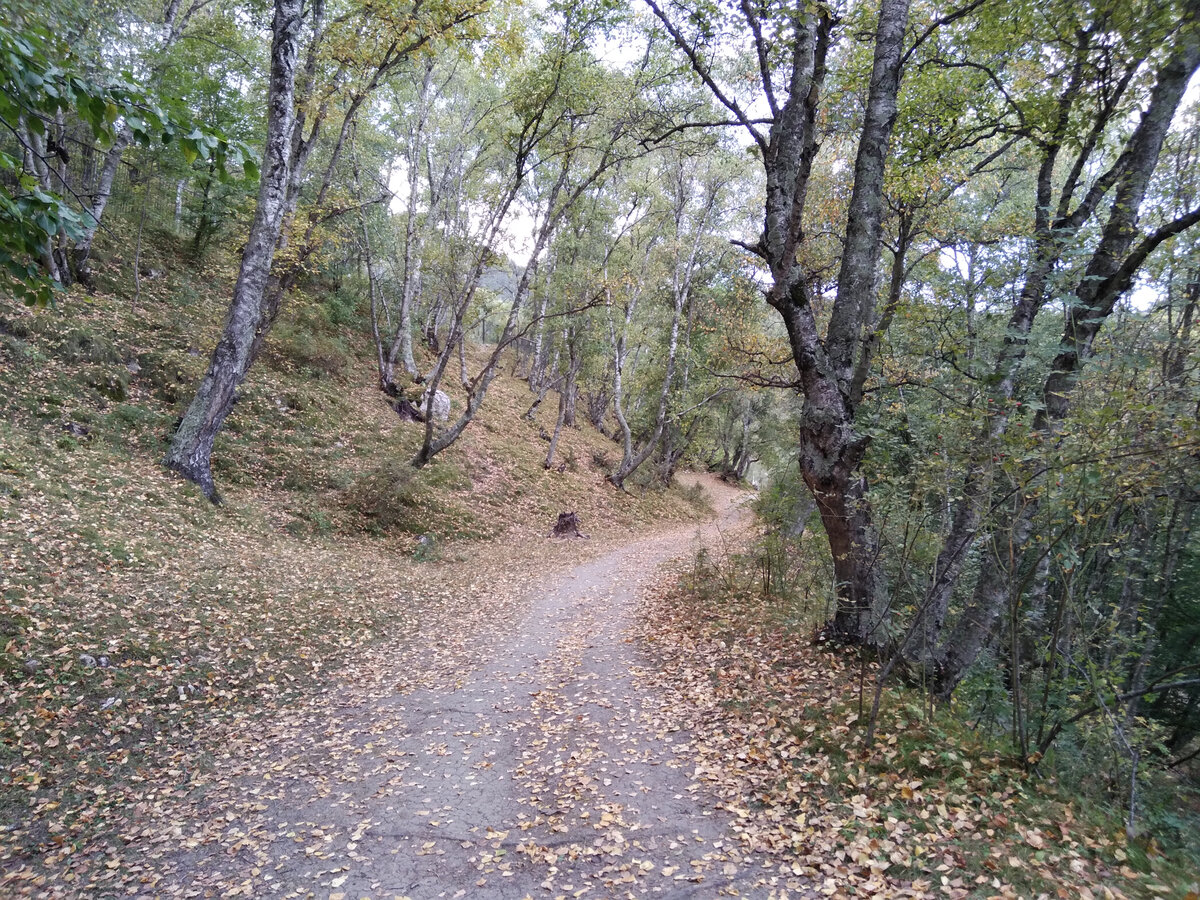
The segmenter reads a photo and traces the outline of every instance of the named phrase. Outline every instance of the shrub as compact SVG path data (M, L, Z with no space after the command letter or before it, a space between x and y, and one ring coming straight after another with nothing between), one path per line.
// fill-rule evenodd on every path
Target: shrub
M61 346L61 357L68 362L88 362L102 364L113 364L121 362L121 357L111 340L102 335L98 335L84 328L71 329L64 337Z

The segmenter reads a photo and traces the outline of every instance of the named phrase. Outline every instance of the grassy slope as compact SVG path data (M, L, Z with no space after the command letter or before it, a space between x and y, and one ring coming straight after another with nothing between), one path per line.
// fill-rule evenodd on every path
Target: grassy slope
M381 638L427 642L440 621L486 620L471 579L477 555L498 552L496 538L517 548L511 568L531 573L548 558L583 552L543 541L558 511L573 508L600 544L666 519L695 517L700 510L677 491L624 497L607 486L595 457L614 454L613 444L589 428L567 431L560 446L565 473L545 471L539 427L552 427L549 408L533 425L520 418L531 398L524 384L506 376L497 380L479 418L456 447L415 475L405 463L419 442L418 426L401 423L375 388L368 345L328 323L330 305L320 296L295 298L216 444L214 470L226 504L217 508L158 466L171 426L204 368L235 275L229 258L194 269L164 242L143 252L144 265L168 274L144 281L136 305L120 278L129 270L117 255L108 260L96 295L73 294L51 310L31 311L0 301L0 872L32 858L64 872L71 855L109 843L126 814L212 767L214 748L258 718L323 690L329 673ZM424 532L438 537L432 553L415 542ZM80 654L107 658L108 666L85 665Z

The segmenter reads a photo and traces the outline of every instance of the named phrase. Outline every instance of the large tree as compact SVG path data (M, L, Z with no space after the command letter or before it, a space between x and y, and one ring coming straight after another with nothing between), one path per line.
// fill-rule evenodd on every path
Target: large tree
M690 65L732 119L748 133L759 153L765 177L765 212L761 236L745 248L764 262L771 281L765 299L783 318L804 401L798 448L801 472L817 503L833 557L838 601L832 625L839 638L872 645L883 640L881 625L886 599L877 533L873 523L861 466L870 441L855 422L875 343L865 339L875 326L877 270L881 256L885 162L896 114L910 0L883 0L870 30L872 56L860 123L836 289L826 317L819 313L823 298L814 294L815 273L805 265L806 205L821 137L831 52L850 62L849 30L836 8L822 3L777 6L743 0L728 19L705 8L686 8L679 16L655 0L646 0ZM760 94L748 101L721 79L717 35L728 38L728 28L748 34ZM751 112L752 101L766 107L761 117Z
M164 465L197 484L212 501L218 499L209 464L214 439L231 407L234 393L249 367L254 341L263 317L263 300L287 204L288 186L292 172L291 145L296 122L295 99L296 72L302 21L302 0L276 0L273 19L267 131L256 211L242 256L239 273L222 337L212 355L209 367L173 438Z

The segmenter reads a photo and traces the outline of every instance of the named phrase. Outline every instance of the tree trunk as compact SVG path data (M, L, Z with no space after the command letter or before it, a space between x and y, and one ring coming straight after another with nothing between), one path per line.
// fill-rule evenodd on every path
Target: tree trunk
M582 357L578 350L578 338L573 327L562 329L561 338L568 351L568 364L560 393L557 419L544 466L548 469L552 467L557 446L564 425L571 426L573 419L574 398L577 377L582 364Z
M1068 308L1060 349L1042 386L1043 405L1034 420L1031 438L1043 442L1053 439L1070 410L1080 370L1092 353L1093 343L1121 295L1127 291L1142 263L1152 250L1178 232L1200 220L1200 211L1191 211L1139 241L1138 216L1164 140L1189 79L1200 63L1200 28L1194 20L1183 24L1176 47L1160 67L1147 109L1125 146L1124 165L1114 179L1114 197L1096 246L1075 289L1077 303ZM1040 503L1032 493L1006 521L998 521L991 535L1008 535L1009 552L997 552L995 538L988 539L993 549L982 556L980 573L972 601L948 636L941 643L931 660L936 693L948 698L988 641L1015 584L1015 576Z
M609 477L609 481L617 487L623 489L625 480L652 454L657 447L665 426L678 348L678 337L683 305L686 299L686 291L677 291L669 340L663 384L660 392L659 405L654 432L638 451L633 450L630 427L623 414L618 411L618 420L622 428L624 453L621 464ZM621 390L618 380L614 388L614 397Z
M290 146L295 122L294 101L296 67L303 0L276 0L273 20L267 134L256 212L243 253L232 302L221 339L212 353L210 365L171 442L164 464L199 486L210 500L219 502L211 472L211 455L215 436L232 407L236 390L244 379L252 359L252 347L262 321L264 295L286 205L287 186L290 174Z
M416 376L418 372L413 354L412 329L412 312L418 302L421 285L422 241L417 227L418 187L420 180L420 159L424 151L425 131L427 126L434 65L432 59L426 61L418 101L418 116L409 140L407 181L408 185L407 211L403 252L403 280L401 298L393 340L386 359L384 385L387 390L394 382L395 367L398 361L409 376Z
M663 380L653 432L640 449L634 452L630 428L621 405L619 378L614 381L614 402L623 438L623 455L621 463L609 477L611 483L623 490L625 480L657 450L667 423L669 404L678 357L680 330L683 314L691 298L692 285L698 266L698 256L710 217L717 205L723 184L719 177L709 170L706 182L702 182L703 191L702 204L691 224L692 233L687 235L687 212L692 200L692 178L684 159L675 159L670 174L673 192L673 255L671 277L674 304ZM633 300L626 316L625 332L631 320ZM621 358L614 358L618 376L622 363ZM620 342L621 357L624 350L624 332ZM686 235L688 240L685 250L681 244Z
M358 206L359 229L361 234L361 256L367 272L370 311L373 341L376 352L376 360L380 386L385 392L392 393L388 361L385 357L383 339L380 328L380 309L383 304L375 268L368 221L366 204L362 195L360 169L356 149L352 154L353 164L354 195Z
M800 250L804 241L804 212L813 161L818 147L817 126L834 23L825 7L802 5L767 41L762 12L750 3L739 7L758 53L761 80L770 113L770 130L764 131L722 91L694 47L653 0L646 1L715 96L751 134L761 153L766 179L764 228L756 245L746 247L767 263L773 283L765 298L783 317L805 402L800 431L799 458L802 475L817 499L835 562L838 604L832 627L842 639L873 645L885 637L876 618L885 608L886 592L864 480L859 470L868 441L853 425L861 386L854 383L871 370L872 342L867 339L875 322L875 283L880 256L884 165L896 114L904 38L910 0L882 0L874 36L874 53L866 106L857 152L837 292L823 338ZM772 45L787 47L777 72L772 72Z

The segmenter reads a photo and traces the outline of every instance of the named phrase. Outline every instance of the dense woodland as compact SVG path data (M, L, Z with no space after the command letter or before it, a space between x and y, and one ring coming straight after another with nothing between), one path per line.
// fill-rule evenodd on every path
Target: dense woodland
M1200 493L1200 321L1200 3L1193 0L1004 0L840 2L550 2L300 0L108 2L12 0L0 17L0 256L5 304L58 308L87 294L108 229L143 280L137 254L155 229L173 229L193 260L236 250L241 260L222 331L201 381L187 386L163 463L219 502L213 444L295 293L333 284L358 307L328 317L375 365L380 394L424 430L412 467L430 466L471 427L501 372L527 380L529 410L557 408L543 465L555 469L563 429L595 428L612 440L611 490L640 491L669 482L680 467L705 468L760 487L762 589L818 595L817 637L871 660L866 706L904 682L1006 744L1031 774L1104 772L1102 791L1124 814L1131 837L1175 819L1142 795L1149 783L1194 792L1200 741L1200 547L1191 526ZM444 417L438 392L453 385L456 400Z

